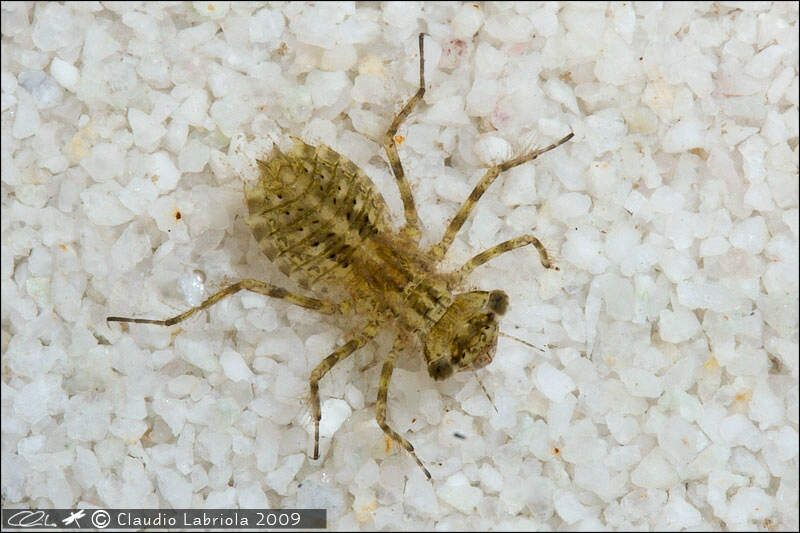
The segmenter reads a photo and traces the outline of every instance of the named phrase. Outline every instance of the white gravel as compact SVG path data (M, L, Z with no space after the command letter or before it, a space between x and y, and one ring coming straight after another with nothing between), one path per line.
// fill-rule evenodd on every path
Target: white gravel
M798 3L268 3L2 3L2 495L4 507L186 507L327 508L331 530L600 530L798 530ZM512 303L501 329L531 345L501 337L494 363L478 373L496 406L494 410L471 373L434 384L415 353L401 357L390 388L389 421L410 440L434 477L429 483L403 449L390 450L373 417L378 378L391 338L385 334L339 365L322 382L321 460L312 462L313 430L306 399L311 369L345 338L351 326L258 295L236 295L177 327L106 324L107 315L168 318L231 282L248 276L293 287L260 253L244 222L243 183L255 177L251 161L291 135L332 146L368 172L400 223L403 205L381 148L383 131L418 85L418 32L426 32L426 100L401 129L401 154L426 229L422 245L434 244L487 165L575 131L575 139L538 160L504 174L485 196L450 249L445 267L454 268L483 249L519 234L533 233L543 241L560 270L543 271L534 248L517 250L473 272L475 287L506 290Z

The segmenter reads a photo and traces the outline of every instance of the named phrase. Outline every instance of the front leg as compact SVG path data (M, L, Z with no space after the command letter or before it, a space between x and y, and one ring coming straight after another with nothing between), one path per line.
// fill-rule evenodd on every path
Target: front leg
M396 135L398 128L422 99L425 94L423 33L419 33L420 68L420 84L416 93L396 116L386 133L384 139L384 148L396 180L403 203L406 222L403 231L416 242L420 240L421 233L419 220L412 192L400 160L397 149Z
M417 456L412 445L406 439L390 428L386 420L386 411L388 391L390 381L398 351L397 341L395 341L395 345L384 362L379 383L378 396L376 406L376 419L379 426L391 440L405 448L425 474L428 480L432 479L430 473Z
M464 264L458 271L460 277L465 277L477 267L506 252L528 245L533 245L537 250L540 256L540 262L546 268L555 270L559 270L558 266L553 265L545 248L539 240L539 239L531 235L523 235L509 240L494 246L476 255Z

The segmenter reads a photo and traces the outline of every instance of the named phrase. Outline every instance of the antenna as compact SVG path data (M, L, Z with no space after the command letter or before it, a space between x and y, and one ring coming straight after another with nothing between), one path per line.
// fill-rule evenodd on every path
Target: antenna
M480 379L477 373L473 368L472 372L479 384L483 391L486 395L490 403L496 412L500 413L499 412L496 407L491 397Z
M545 350L526 341L512 335L499 331L499 335L516 341L539 351L543 353L545 352Z

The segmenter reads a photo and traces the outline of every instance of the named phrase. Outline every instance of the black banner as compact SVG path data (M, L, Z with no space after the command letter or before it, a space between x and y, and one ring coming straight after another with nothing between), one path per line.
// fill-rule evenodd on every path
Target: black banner
M17 530L30 529L41 530L74 529L140 529L144 528L215 529L327 529L327 511L323 509L289 509L285 510L253 509L175 509L167 510L145 509L2 509L2 530L13 529Z

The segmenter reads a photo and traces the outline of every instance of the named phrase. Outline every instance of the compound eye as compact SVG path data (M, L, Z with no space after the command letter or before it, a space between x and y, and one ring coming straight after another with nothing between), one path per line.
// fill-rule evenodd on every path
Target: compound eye
M428 364L428 370L429 374L434 380L439 381L446 379L452 375L454 370L451 364L444 358L440 358L440 359L432 361Z
M498 315L504 315L508 309L509 305L509 299L505 292L496 290L489 293L488 308Z

